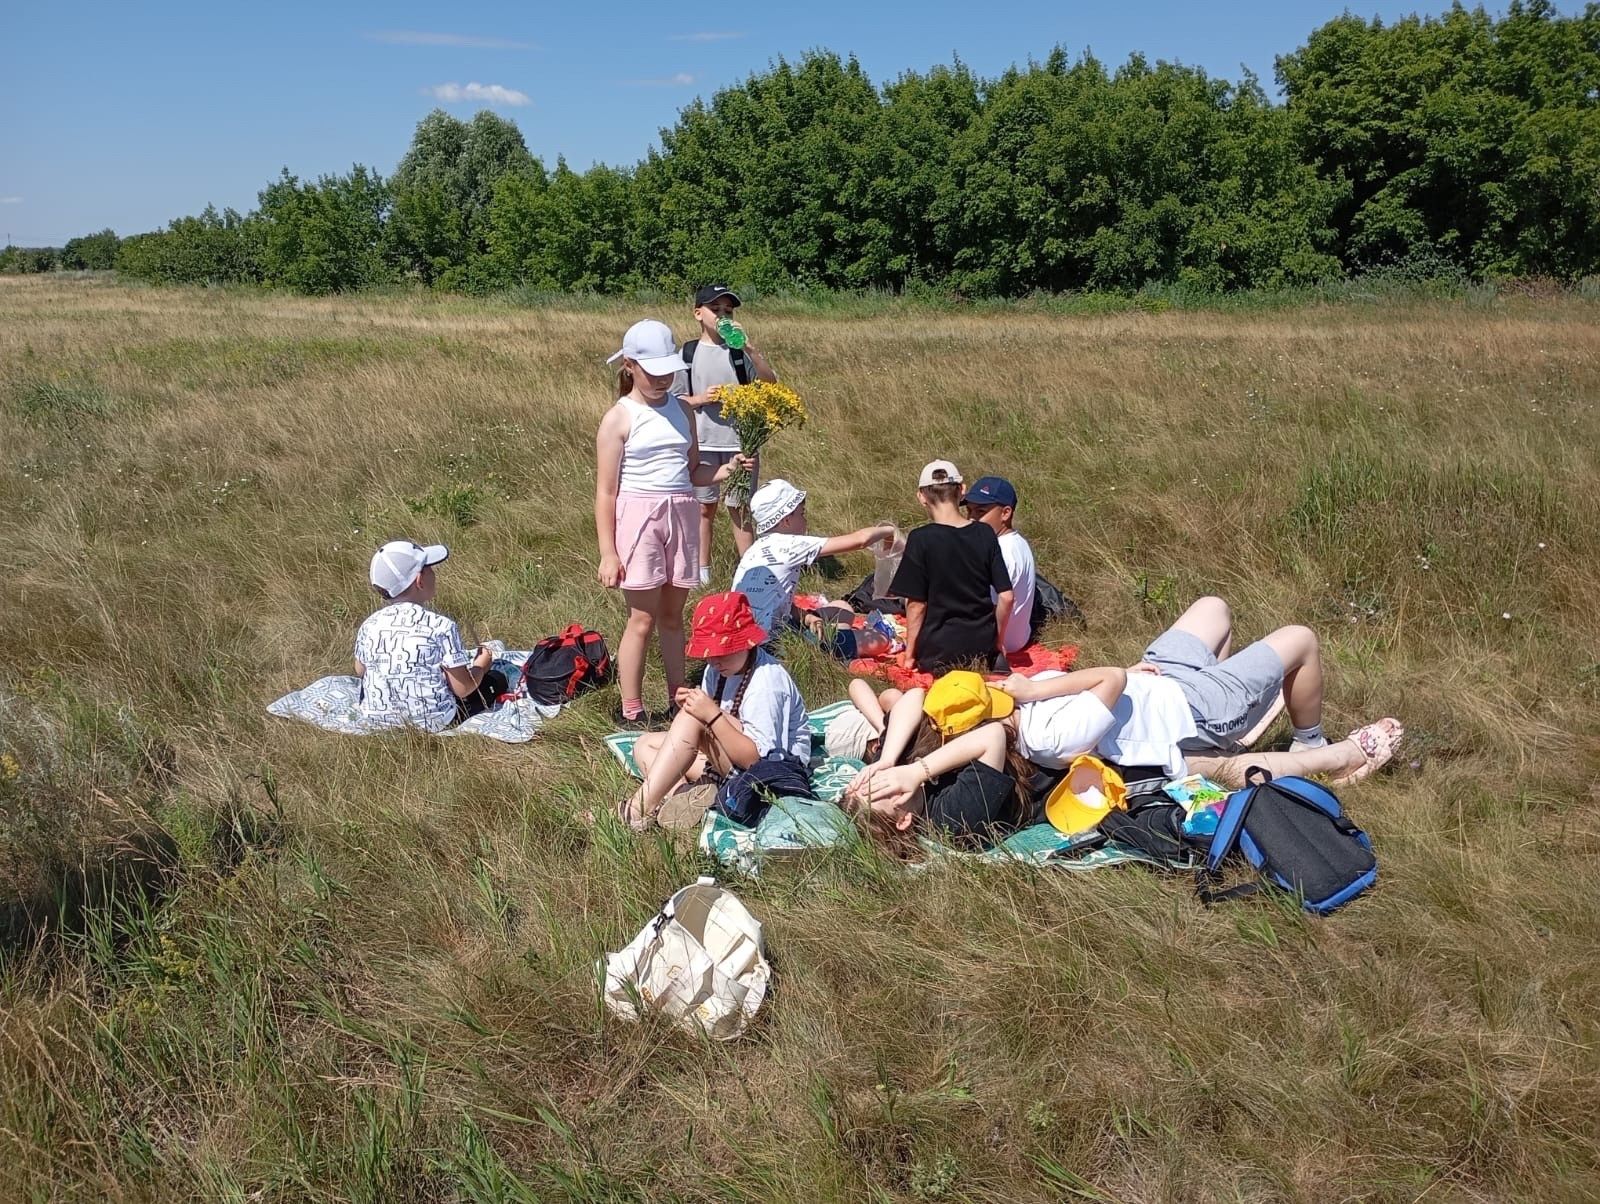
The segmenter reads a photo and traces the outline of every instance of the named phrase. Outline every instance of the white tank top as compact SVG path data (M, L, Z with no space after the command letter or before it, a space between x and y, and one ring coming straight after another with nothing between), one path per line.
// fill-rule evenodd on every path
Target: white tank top
M677 395L669 393L661 406L649 406L626 396L619 400L631 414L631 424L624 444L619 485L619 492L652 494L685 493L692 489L688 459L691 431L691 417Z

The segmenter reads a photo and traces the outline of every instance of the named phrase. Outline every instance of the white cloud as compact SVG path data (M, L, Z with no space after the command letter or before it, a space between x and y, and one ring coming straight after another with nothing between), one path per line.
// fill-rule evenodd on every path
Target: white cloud
M474 102L492 105L523 106L532 102L526 93L497 84L485 84L470 82L464 85L451 82L436 85L423 89L424 94L446 103Z
M628 80L622 82L635 86L686 86L695 83L695 78L692 74L681 72L668 77L648 78Z
M394 45L427 46L498 50L531 50L537 48L531 43L503 38L409 30L376 31L365 35L367 40Z
M723 31L702 31L696 32L675 34L669 35L669 40L685 42L708 43L740 39L746 36L743 32Z
M19 196L0 196L0 205L9 205L20 204L23 202L23 198Z

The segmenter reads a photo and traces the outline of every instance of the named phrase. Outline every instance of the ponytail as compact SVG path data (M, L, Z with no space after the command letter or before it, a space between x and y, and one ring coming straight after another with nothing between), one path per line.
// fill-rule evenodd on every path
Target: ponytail
M620 368L618 376L617 395L619 399L632 393L634 386L634 375L631 369L625 365Z

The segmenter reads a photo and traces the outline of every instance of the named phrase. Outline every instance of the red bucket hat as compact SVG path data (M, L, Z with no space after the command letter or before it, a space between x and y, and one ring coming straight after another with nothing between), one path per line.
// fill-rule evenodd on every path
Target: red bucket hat
M708 594L696 605L692 620L691 633L686 645L686 654L699 658L717 657L760 646L768 640L768 633L756 622L746 594L736 591Z

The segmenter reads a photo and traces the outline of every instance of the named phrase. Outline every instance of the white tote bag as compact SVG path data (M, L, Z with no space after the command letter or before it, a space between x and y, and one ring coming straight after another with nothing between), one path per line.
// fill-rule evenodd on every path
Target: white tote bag
M761 925L733 894L717 886L711 877L700 877L696 884L677 891L625 949L608 955L602 964L604 1001L612 1012L631 1021L639 1019L638 1003L660 1013L688 1032L703 1031L716 1040L728 1040L741 1034L764 1000L770 978Z

